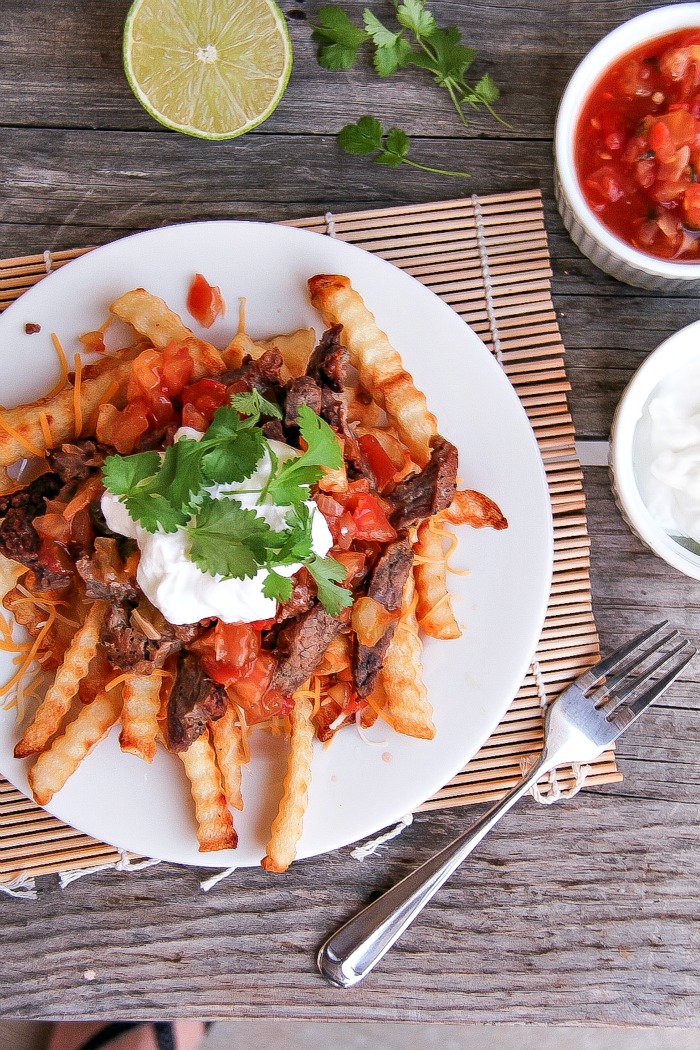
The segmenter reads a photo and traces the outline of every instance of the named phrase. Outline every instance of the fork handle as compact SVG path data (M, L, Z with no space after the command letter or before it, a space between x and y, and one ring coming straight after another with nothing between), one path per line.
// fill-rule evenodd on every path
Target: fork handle
M317 961L320 972L329 982L339 987L351 987L363 979L384 956L448 878L501 818L538 779L561 762L561 757L543 753L534 767L499 801L494 805L472 826L338 929L319 950Z

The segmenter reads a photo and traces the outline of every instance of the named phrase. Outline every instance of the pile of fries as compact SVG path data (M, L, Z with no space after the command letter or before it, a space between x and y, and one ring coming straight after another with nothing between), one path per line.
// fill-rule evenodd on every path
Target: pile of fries
M37 668L52 674L53 681L32 712L14 752L17 758L34 758L28 777L37 803L46 806L86 756L115 724L120 724L120 747L150 763L163 739L163 722L174 677L167 665L146 675L117 672L107 661L98 641L107 603L86 600L79 576L68 596L33 587L32 571L4 557L0 572L5 610L28 632L29 642L16 644L19 667L3 694L14 703ZM174 341L188 349L194 363L194 378L216 377L275 346L283 355L283 380L303 376L316 340L314 329L305 329L254 342L241 326L230 344L221 350L196 336L162 300L140 288L124 294L111 305L111 313L134 329L133 344L83 367L78 361L61 386L39 401L0 414L0 493L10 493L18 487L8 469L22 460L41 460L49 450L86 436L101 440L114 415L124 407L132 363L144 350L161 352ZM446 640L460 635L447 588L448 560L457 538L446 526L503 527L507 524L496 504L479 492L458 490L451 505L411 531L414 559L403 593L398 621L376 687L357 722L366 725L379 716L398 732L429 741L436 733L421 668L421 634ZM324 326L339 325L357 378L349 391L349 418L358 435L372 434L407 475L425 466L438 431L436 419L369 309L345 276L319 275L309 280L310 298ZM295 857L308 797L318 714L350 662L348 632L336 636L312 676L294 695L290 713L273 720L273 730L288 735L289 758L282 796L262 864L269 871L284 872ZM231 809L242 809L241 772L248 756L246 715L232 686L225 716L212 721L180 757L191 786L200 851L235 848L237 840ZM326 493L344 484L342 476L323 478ZM99 499L94 487L82 499ZM11 621L4 625L8 647ZM64 515L77 511L69 504Z

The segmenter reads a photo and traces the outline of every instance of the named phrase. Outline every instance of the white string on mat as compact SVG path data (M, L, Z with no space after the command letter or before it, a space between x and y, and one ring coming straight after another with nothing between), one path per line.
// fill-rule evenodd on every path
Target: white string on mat
M59 873L59 887L64 888L74 881L86 876L91 875L107 870L130 872L138 871L159 864L160 860L148 859L140 861L132 861L126 853L120 851L120 861L67 871Z
M499 364L503 364L501 344L494 304L493 293L485 234L485 228L482 209L478 196L474 194L471 199L474 210L475 225L485 292L485 302L492 340L493 352Z
M408 827L413 823L413 814L409 813L403 817L392 829L352 850L350 855L356 860L361 862L378 851L385 844L402 833Z
M53 260L52 253L48 250L43 251L43 257L46 275L52 271L53 267Z
M36 881L34 877L22 873L9 883L0 883L0 890L7 895L15 898L29 900L36 900L37 896Z
M207 879L200 882L200 888L206 893L220 882L229 876L237 870L237 866L233 866L219 872Z
M332 238L337 237L335 222L335 218L332 212L327 211L324 217L326 224L326 234Z

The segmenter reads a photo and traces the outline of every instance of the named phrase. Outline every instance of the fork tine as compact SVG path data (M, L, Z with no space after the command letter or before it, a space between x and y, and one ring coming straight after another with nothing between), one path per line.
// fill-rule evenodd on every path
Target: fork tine
M640 657L625 665L624 669L616 675L609 676L604 683L591 696L599 695L604 701L600 706L604 708L608 706L604 698L617 705L625 701L634 691L672 658L689 644L687 639L683 639L672 649L663 654L652 664L636 677L630 677L629 672L642 664L651 656L660 651L663 646L678 635L679 631L673 631L663 637L658 644L643 652Z
M696 648L691 648L689 652L682 658L665 675L654 682L635 700L629 703L624 703L615 709L609 720L614 725L621 731L637 718L660 696L667 690L697 653ZM670 655L661 663L666 663L675 653Z
M585 676L586 680L585 686L589 687L599 682L613 671L617 670L623 663L626 658L632 654L647 641L668 624L668 620L664 620L658 624L632 639L632 640L619 648L608 657L600 661L588 670ZM580 685L584 687L583 680Z

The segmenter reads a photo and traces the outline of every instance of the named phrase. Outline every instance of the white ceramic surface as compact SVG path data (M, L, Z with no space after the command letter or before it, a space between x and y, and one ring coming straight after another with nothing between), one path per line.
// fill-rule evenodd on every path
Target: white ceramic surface
M602 224L585 200L576 173L574 159L574 140L580 112L589 94L605 71L620 57L631 51L644 42L677 30L696 26L700 29L700 3L685 3L665 6L648 11L619 26L605 37L586 55L573 74L563 94L556 120L554 140L555 170L555 193L560 213L567 229L580 250L599 268L622 282L654 291L700 291L700 264L658 260L627 245Z
M103 323L110 302L128 289L143 285L183 313L187 289L196 270L221 287L229 310L208 332L194 331L223 347L237 329L238 296L246 296L248 328L253 336L264 337L312 323L320 333L320 321L308 302L305 281L316 272L346 273L373 310L438 415L441 431L459 447L461 483L493 496L510 521L507 531L463 530L454 566L471 569L470 575L451 578L464 635L455 642L425 642L425 677L435 712L437 735L432 743L399 737L381 722L369 734L375 743L364 742L354 728L341 732L329 748L317 747L300 857L329 851L377 831L414 809L470 759L496 726L520 685L537 644L548 600L552 560L551 512L542 462L528 419L507 378L484 345L452 309L415 280L388 263L344 242L303 230L246 222L207 222L157 229L118 241L71 262L22 296L0 319L0 403L7 406L36 398L55 382L58 370L49 334L58 333L69 359L80 348L76 336ZM284 768L284 744L265 732L253 733L253 757L244 774L245 811L236 817L240 838L238 851L198 854L191 803L179 759L161 750L151 766L120 752L114 729L49 804L50 811L69 824L121 848L173 862L220 867L258 864L277 804ZM11 710L0 712L0 772L25 792L28 762L14 760L11 750L20 733ZM25 335L27 321L42 325L39 334ZM0 671L10 675L8 654L3 654Z
M645 361L626 388L617 407L611 431L610 464L614 493L622 514L632 529L659 557L692 578L700 580L700 556L684 545L683 539L675 537L664 530L649 510L648 499L652 452L648 406L665 380L700 360L700 320L679 331L662 343Z

